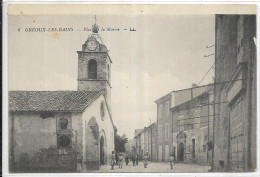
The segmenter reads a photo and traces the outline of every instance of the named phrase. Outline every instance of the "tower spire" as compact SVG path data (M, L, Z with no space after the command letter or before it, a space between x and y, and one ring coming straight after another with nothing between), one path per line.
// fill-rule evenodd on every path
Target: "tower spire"
M98 25L96 23L96 14L94 18L95 19L95 23L96 24L92 25L92 32L94 33L98 33L99 29Z

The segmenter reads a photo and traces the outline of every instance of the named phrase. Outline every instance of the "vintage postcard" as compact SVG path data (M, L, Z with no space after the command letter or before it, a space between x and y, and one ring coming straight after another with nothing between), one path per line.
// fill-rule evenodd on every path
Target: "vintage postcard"
M256 5L251 4L235 5L217 5L127 4L7 4L8 54L5 59L8 64L7 116L2 118L5 122L7 134L6 149L6 175L14 175L52 173L92 174L97 173L176 173L185 174L203 173L210 174L251 172L245 175L257 176L257 118L256 114L257 90L256 75L257 71L256 58L257 54Z

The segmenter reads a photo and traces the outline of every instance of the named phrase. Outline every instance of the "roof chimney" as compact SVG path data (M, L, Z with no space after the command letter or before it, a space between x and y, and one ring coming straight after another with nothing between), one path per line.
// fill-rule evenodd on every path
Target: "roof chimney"
M192 87L192 88L197 87L197 84L194 84L193 82Z

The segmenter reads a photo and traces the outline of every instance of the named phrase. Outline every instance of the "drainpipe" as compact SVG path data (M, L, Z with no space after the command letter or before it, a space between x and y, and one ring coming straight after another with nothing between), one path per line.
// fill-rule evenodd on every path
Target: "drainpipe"
M216 96L216 79L214 79L214 93L213 108L213 134L212 149L212 164L211 169L213 172L214 168L214 156L215 140L215 118L216 118L215 114L216 110L215 106L216 106L215 102Z

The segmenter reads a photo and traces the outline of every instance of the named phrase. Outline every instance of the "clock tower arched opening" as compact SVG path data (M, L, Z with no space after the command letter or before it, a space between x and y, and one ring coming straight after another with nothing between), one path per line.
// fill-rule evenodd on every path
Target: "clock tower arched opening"
M88 78L91 79L97 79L97 64L96 60L92 59L90 61L89 59L88 66Z

